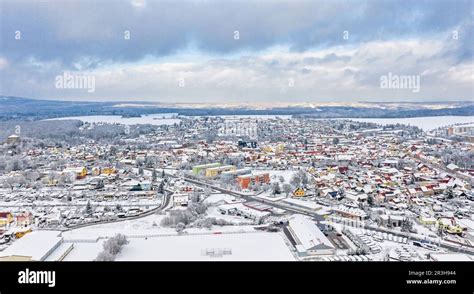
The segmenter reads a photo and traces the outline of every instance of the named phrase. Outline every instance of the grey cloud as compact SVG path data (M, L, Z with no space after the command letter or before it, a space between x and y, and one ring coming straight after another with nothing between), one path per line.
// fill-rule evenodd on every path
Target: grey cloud
M8 0L2 2L2 55L13 62L19 62L30 56L45 61L57 60L69 67L86 59L92 62L83 62L82 67L96 67L108 62L136 61L146 56L166 56L194 44L201 50L218 54L224 54L246 50L258 50L281 44L289 44L294 51L304 51L310 49L387 38L397 38L404 36L429 34L449 29L470 18L470 1L363 1L347 1L255 2L243 1L215 2L211 1L179 2L148 1L144 8L136 9L127 1L55 1L17 2ZM13 40L15 30L22 30L22 41ZM122 37L125 30L131 31L131 39L127 41ZM344 40L341 33L347 29L350 34L349 40ZM462 55L469 44L463 44L459 50ZM235 30L239 31L239 40L234 39Z

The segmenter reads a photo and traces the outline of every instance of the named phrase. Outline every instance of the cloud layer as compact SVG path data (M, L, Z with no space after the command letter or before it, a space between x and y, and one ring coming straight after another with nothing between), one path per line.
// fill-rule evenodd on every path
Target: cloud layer
M174 2L134 0L130 1L102 1L2 2L1 50L0 54L1 94L59 99L108 100L141 100L173 102L304 101L352 101L356 100L399 101L470 100L473 96L473 47L471 43L474 38L472 1L301 1L293 2L271 1L258 2L244 1L216 2L212 1ZM96 81L96 91L92 94L84 90L55 89L55 76L62 75L64 71L77 74L92 74ZM419 94L404 89L380 89L379 79L389 72L400 75L420 75L421 87Z

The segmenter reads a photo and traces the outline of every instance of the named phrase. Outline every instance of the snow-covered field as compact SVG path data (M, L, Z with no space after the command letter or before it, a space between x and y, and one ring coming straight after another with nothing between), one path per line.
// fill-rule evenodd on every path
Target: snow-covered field
M180 122L180 119L172 118L174 116L178 114L174 113L162 113L164 114L143 115L140 117L135 117L125 118L121 116L113 115L105 115L87 116L65 117L60 118L48 119L49 120L80 120L84 122L93 123L115 123L127 125L143 124L160 125L172 125Z
M133 236L128 238L129 242L115 260L128 261L170 261L219 260L280 261L295 260L283 237L280 233L256 232L251 226L226 226L221 229L204 229L192 228L186 230L187 234L179 235L173 230L156 230L155 233L161 233L165 236L156 236L150 235L137 237L138 232L134 232ZM92 240L99 236L111 236L117 233L131 233L126 230L104 228L101 224L102 228L93 230L81 230L77 232L63 234L66 240L77 239L73 243L74 247L64 260L69 261L93 261L102 250L102 246L105 239L100 239L96 242ZM228 252L220 257L211 257L211 252ZM63 244L71 244L69 240ZM80 240L90 240L86 242Z
M351 120L363 122L370 122L384 125L391 124L407 124L419 127L425 131L428 131L440 127L442 127L459 123L474 123L474 116L437 116L433 117L396 118L338 118L335 120ZM179 123L181 119L171 118L176 115L176 113L166 113L162 114L143 115L139 117L123 118L122 116L112 115L81 116L56 118L47 120L68 120L72 119L92 123L118 123L128 125L141 124L164 125L171 125L175 123ZM292 117L289 115L224 115L219 117L228 119L245 118L250 118L262 120L279 118L284 119L288 119Z
M257 232L250 223L246 224L247 220L238 217L221 215L213 205L208 210L208 216L226 220L231 223L240 225L214 226L210 228L188 228L184 230L184 235L179 235L174 228L163 227L159 224L166 215L156 214L137 219L105 224L94 225L63 232L64 241L68 244L73 244L74 247L64 260L69 261L83 261L95 259L102 250L102 245L106 237L111 237L119 233L127 236L130 242L124 249L124 253L120 255L119 260L206 260L211 258L206 255L200 256L201 248L231 248L234 253L222 259L227 260L291 260L292 256L285 244L282 236L278 234ZM224 199L231 200L232 196L215 194L210 200L214 203ZM262 250L262 246L272 248ZM224 235L225 237L215 237Z
M220 234L174 236L143 239L131 239L129 244L126 245L118 256L116 260L123 261L290 261L294 259L289 249L284 242L283 236L279 233L258 232L258 233Z
M103 249L102 245L104 241L105 240L100 240L99 242L93 243L74 243L74 248L70 252L64 259L64 261L93 261L97 256Z
M129 235L163 234L177 233L173 228L161 227L160 224L161 220L166 216L164 215L153 214L142 218L111 223L94 225L82 228L75 229L63 233L64 239L95 239L99 237L108 237L113 236L118 233Z

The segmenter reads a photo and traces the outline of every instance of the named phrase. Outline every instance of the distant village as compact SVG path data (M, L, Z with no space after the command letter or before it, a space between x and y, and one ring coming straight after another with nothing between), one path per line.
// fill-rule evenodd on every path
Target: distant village
M0 147L0 260L65 260L82 246L72 233L85 229L154 218L150 234L124 234L129 238L152 238L167 233L163 238L209 234L228 234L242 231L275 236L284 244L281 254L293 260L357 261L376 260L404 261L413 260L474 260L474 148L474 125L449 126L427 133L416 127L398 124L385 126L348 120L323 120L306 118L252 117L179 117L179 123L147 127L100 123L83 123L63 139L40 139L18 133L9 135ZM232 250L210 244L211 251L201 250L201 256L232 256ZM95 137L80 134L101 130Z

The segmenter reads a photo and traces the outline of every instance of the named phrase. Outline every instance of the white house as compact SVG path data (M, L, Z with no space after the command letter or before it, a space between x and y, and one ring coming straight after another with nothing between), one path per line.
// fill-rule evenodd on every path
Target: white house
M173 194L172 199L173 197L173 207L182 206L187 206L189 201L189 195L187 194Z

